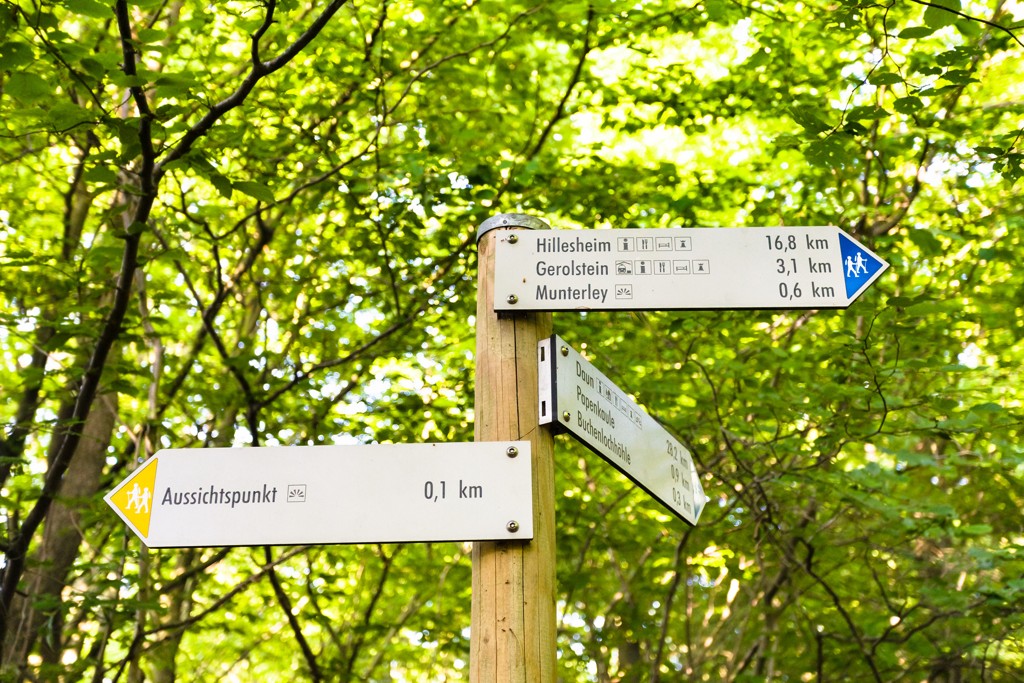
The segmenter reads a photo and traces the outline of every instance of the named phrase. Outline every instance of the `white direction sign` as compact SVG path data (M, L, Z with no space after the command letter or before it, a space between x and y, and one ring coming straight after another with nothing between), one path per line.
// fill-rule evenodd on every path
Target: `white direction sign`
M496 250L494 307L496 311L745 309L845 308L887 269L887 263L836 226L821 227L698 228L510 231L499 238Z
M289 447L176 449L158 451L104 498L148 547L187 547L372 543L433 541L521 540L533 538L533 514L530 443L505 442Z
M707 500L690 453L683 445L594 366L557 336L539 342L540 390L540 424L558 423L686 522L696 525Z

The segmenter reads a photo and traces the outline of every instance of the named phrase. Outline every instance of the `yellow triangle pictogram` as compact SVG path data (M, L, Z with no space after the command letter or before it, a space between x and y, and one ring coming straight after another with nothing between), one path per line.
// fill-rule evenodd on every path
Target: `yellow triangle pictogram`
M143 537L148 537L152 509L155 496L155 481L158 458L153 457L141 468L137 470L127 479L110 495L108 500Z

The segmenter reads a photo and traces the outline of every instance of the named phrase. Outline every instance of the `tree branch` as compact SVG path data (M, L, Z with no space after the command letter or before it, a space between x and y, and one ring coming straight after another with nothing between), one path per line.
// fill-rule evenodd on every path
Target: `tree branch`
M319 34L338 10L346 4L347 0L332 0L325 9L299 37L296 41L275 58L268 61L258 61L259 50L254 41L251 51L254 59L251 70L234 92L216 104L193 126L184 135L178 143L157 166L155 175L158 181L166 171L167 165L185 156L199 139L206 135L216 122L226 113L242 104L262 78L273 73L286 65ZM268 29L276 3L270 1L267 18L254 37L255 42Z
M141 165L139 173L143 197L150 197L150 203L155 190L156 181L154 174L156 155L152 138L152 126L153 116L144 89L139 85L133 84L128 87L139 114L139 139L141 151ZM133 43L134 38L130 18L127 0L118 0L115 5L115 11L122 51L122 72L129 77L137 77L136 53ZM129 230L138 230L130 226ZM146 213L147 219L149 212L147 208Z
M680 567L685 565L683 552L695 527L688 527L685 533L676 546L673 562L673 575L665 599L665 603L660 626L656 650L652 658L649 677L650 683L658 683L661 679L660 672L661 662L663 661L665 645L668 639L668 631L674 600L683 577L684 572L680 571Z
M355 629L356 633L351 651L344 666L344 675L343 680L350 680L354 671L356 659L365 641L366 634L370 625L375 608L382 595L396 555L403 549L404 545L400 544L395 547L395 551L390 557L385 553L381 545L377 545L383 565L381 574L368 604L363 612L362 627Z
M968 20L980 23L1003 32L1010 36L1015 42L1024 48L1024 43L1011 28L1006 27L994 21L973 16L956 9L940 4L931 2L927 0L911 0L913 3L929 7L947 12Z
M843 604L839 595L812 567L813 546L803 538L797 538L796 542L804 545L808 552L805 562L797 563L800 568L825 590L837 611L845 622L859 649L863 658L868 665L876 682L881 683L883 680L872 653L866 645L853 619Z
M541 133L536 143L526 156L527 161L533 159L540 151L550 135L555 125L564 117L566 107L573 91L580 81L585 63L592 48L591 41L595 12L592 4L588 4L585 32L582 49L569 82L558 104L554 113Z
M431 305L429 295L417 306L407 311L404 315L374 337L360 345L344 356L315 364L305 370L299 369L288 383L267 396L259 405L260 408L266 407L299 384L310 378L314 373L351 362L406 327L419 318L420 314ZM433 278L424 282L421 289L443 278L459 259L471 240L475 240L475 236L471 236L454 250L447 260L439 266L440 272Z
M311 680L318 682L324 680L316 658L302 632L301 626L293 613L291 603L280 582L274 569L272 552L270 546L264 546L263 549L268 569L266 573L278 602L282 609L310 669Z

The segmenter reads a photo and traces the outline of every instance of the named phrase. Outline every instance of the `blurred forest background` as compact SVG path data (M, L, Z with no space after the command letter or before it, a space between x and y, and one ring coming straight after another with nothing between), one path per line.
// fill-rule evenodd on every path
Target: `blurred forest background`
M468 544L147 550L102 502L102 495L159 448L472 440L477 225L496 212L531 213L558 229L839 225L892 265L849 310L557 314L555 331L594 360L692 450L710 500L698 527L690 528L566 436L556 442L559 676L564 681L1024 681L1024 275L1023 132L1024 6L1019 0L585 2L362 0L189 3L178 0L0 0L0 681L455 681L467 678L470 590Z

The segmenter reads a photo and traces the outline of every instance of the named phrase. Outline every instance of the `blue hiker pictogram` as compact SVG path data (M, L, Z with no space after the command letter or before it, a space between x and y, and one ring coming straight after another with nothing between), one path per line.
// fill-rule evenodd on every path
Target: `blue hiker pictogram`
M839 237L845 284L847 297L852 300L884 269L885 263L858 243L840 232Z

